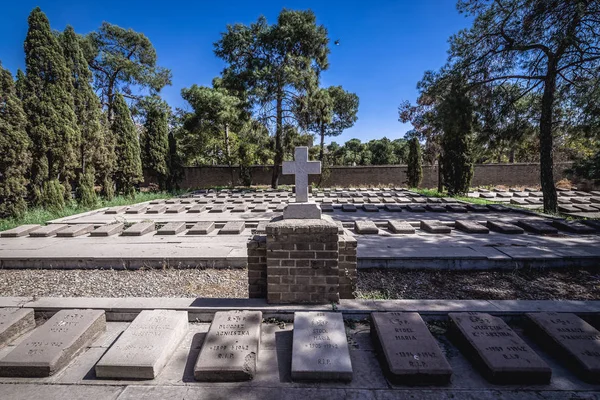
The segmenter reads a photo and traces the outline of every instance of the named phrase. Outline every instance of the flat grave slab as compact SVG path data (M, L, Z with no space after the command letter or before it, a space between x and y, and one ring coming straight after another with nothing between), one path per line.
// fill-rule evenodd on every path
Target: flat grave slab
M248 209L247 205L245 204L238 204L240 205L236 205L231 211L233 213L243 213L247 211Z
M558 229L550 225L543 221L527 220L518 220L517 223L520 227L530 232L538 234L554 234L558 233Z
M362 207L365 212L379 212L379 208L374 204L363 204L363 206Z
M488 220L486 226L492 231L504 234L522 234L525 232L522 228L510 223L501 221L494 221Z
M135 224L124 230L121 234L123 236L141 236L149 233L155 231L155 222L140 222Z
M157 230L157 234L160 235L176 235L179 233L183 232L186 228L186 223L184 222L171 222L166 224L161 228Z
M227 209L228 208L224 205L213 205L211 209L207 212L212 213L222 213L226 211Z
M432 212L445 212L447 211L446 206L437 204L429 204L425 206L426 210Z
M51 376L62 368L80 351L93 341L95 337L106 329L105 314L103 310L61 310L39 327L24 341L19 344L5 357L0 362L0 376L9 377L44 377Z
M96 376L100 378L131 379L154 379L161 371L177 347L188 331L188 318L187 311L159 310L142 310L125 331L121 334L117 340L109 349L95 366Z
M48 224L50 225L43 226L35 230L30 231L29 236L34 237L48 237L53 236L62 230L67 228L69 226L66 224Z
M322 212L332 212L334 211L333 206L332 204L328 203L323 203L318 207L320 207Z
M449 313L449 326L448 333L467 358L471 359L486 379L495 384L546 384L550 382L552 370L501 318L484 313Z
M257 204L252 210L252 212L266 212L268 211L268 207L267 204L261 203L262 204Z
M399 234L414 234L416 230L415 229L411 224L406 221L393 220L389 220L388 223L388 229L394 233Z
M422 385L440 384L441 385L449 383L452 375L452 369L434 338L418 313L414 312L376 312L371 314L371 337L378 350L383 371L391 382L395 384Z
M343 204L341 208L343 212L356 212L357 210L356 206L353 204Z
M125 212L127 214L138 214L140 213L146 209L146 206L144 205L135 205L127 208Z
M197 205L194 205L188 209L187 213L200 213L206 210L206 206L199 204L195 204Z
M122 232L124 227L124 223L118 222L120 223L115 223L111 224L103 225L91 232L89 236L96 237L105 237L114 235Z
M147 209L146 213L149 214L156 214L163 213L167 210L167 206L165 205L159 204L161 205L155 205Z
M0 237L7 238L22 237L27 235L31 232L39 228L42 225L36 224L26 224L28 225L23 225L1 232L0 233Z
M512 209L504 205L498 204L488 204L487 206L491 211L498 212L510 212L511 210Z
M556 228L560 230L572 233L583 234L588 234L595 233L595 229L582 223L576 221L558 220L553 220L552 225Z
M592 227L593 228L597 231L600 232L600 220L593 220L590 219L586 220L582 220L581 222L588 226Z
M215 223L211 221L200 221L195 224L188 230L187 234L190 235L195 235L199 234L204 235L214 231L215 227Z
M559 204L558 207L558 211L568 213L580 212L581 210L571 205L567 204Z
M467 213L468 211L466 207L467 206L455 204L448 204L447 206L446 204L446 209L451 212L456 213Z
M94 230L94 224L75 224L77 225L72 225L64 229L57 232L57 237L75 237L84 235L89 233Z
M420 223L420 229L425 231L429 233L438 234L451 234L451 228L443 224L439 221L435 220L421 220Z
M458 230L469 233L480 234L485 234L489 233L489 228L480 224L475 221L467 220L455 220L455 228Z
M582 204L574 204L574 207L580 211L587 212L596 212L599 210L594 206Z
M295 312L294 321L291 376L293 380L307 380L320 381L333 380L352 381L353 372L342 314L331 312Z
M194 378L198 381L220 382L229 381L243 381L253 379L256 373L256 367L259 354L261 335L262 313L258 311L230 311L226 312L216 312L204 341L194 368Z
M482 213L491 211L485 205L475 204L468 204L466 207L468 211Z
M115 206L107 209L104 213L107 214L117 214L122 213L129 207L125 206Z
M35 328L36 325L34 315L34 310L30 308L0 308L0 349L21 335Z
M426 212L425 208L423 206L416 204L410 204L406 206L406 209L411 212Z
M186 206L183 204L174 204L167 208L165 212L168 213L179 213L185 211Z
M386 204L384 207L385 210L391 212L401 212L402 210L402 206L398 204Z
M355 221L354 226L355 231L360 234L378 234L379 230L373 221L367 221L357 220L359 221Z
M571 203L576 204L590 204L591 202L586 198L572 198L571 201Z
M600 332L576 315L571 313L556 313L544 312L542 313L531 313L525 314L530 322L529 327L534 335L548 350L566 361L585 380L592 383L600 383Z
M519 198L511 198L510 203L510 204L521 205L525 205L529 204L525 199Z
M245 229L245 225L244 221L230 221L225 224L223 228L220 229L219 234L239 234Z

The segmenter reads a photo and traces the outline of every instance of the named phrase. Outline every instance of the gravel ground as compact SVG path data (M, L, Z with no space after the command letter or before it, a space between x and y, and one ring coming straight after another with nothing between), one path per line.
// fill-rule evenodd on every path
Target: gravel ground
M452 272L448 271L418 271L376 270L360 271L358 276L357 293L359 298L378 299L549 299L600 300L600 267L592 269ZM247 274L246 269L151 269L143 270L0 270L0 296L77 297L218 297L244 298L248 296L246 281Z

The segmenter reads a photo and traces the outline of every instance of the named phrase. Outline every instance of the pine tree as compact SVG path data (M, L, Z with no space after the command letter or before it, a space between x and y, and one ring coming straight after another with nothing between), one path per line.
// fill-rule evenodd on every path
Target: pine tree
M26 57L26 76L25 83L22 87L23 107L28 120L27 130L32 143L32 152L33 160L30 181L34 204L55 208L62 208L65 199L70 199L71 191L71 182L75 177L75 170L77 166L77 149L79 145L80 135L73 107L73 99L71 93L69 74L61 48L56 37L52 32L47 18L38 6L31 13L28 19L29 27L24 46ZM64 189L59 190L56 186L58 181ZM60 193L64 196L60 199L55 197Z
M91 87L92 75L82 50L79 45L79 38L71 26L67 27L60 37L67 68L70 72L71 84L74 109L81 134L81 139L78 156L79 162L77 181L77 198L80 204L90 207L96 204L97 199L94 187L95 170L102 144L102 128L100 122L102 113L100 101Z
M141 137L141 157L144 170L146 170L153 176L157 178L160 190L164 190L169 173L168 167L169 151L169 133L168 120L170 112L168 105L162 100L158 96L154 95L144 100L141 105L145 116L144 129L144 133Z
M417 137L413 137L409 142L408 164L407 167L407 183L409 187L418 187L422 179L422 158L421 147L419 141Z
M115 180L117 191L127 196L133 196L135 192L135 185L143 180L140 152L140 147L136 128L131 117L130 111L122 95L118 93L115 97L114 118L112 125L112 130L116 140L115 150L117 159L115 175Z
M0 211L0 218L19 216L26 210L27 205L25 199L27 193L25 176L31 161L29 150L30 143L26 130L26 118L16 91L12 76L9 71L5 70L0 63L0 155Z
M24 90L25 92L26 77L23 71L19 68L17 71L16 78L15 86L16 92L17 97L22 101L23 100Z
M473 113L472 105L465 88L463 80L457 79L451 82L447 93L439 106L439 113L443 132L441 142L442 151L441 158L441 164L444 184L450 195L464 194L468 192L473 175L472 125Z

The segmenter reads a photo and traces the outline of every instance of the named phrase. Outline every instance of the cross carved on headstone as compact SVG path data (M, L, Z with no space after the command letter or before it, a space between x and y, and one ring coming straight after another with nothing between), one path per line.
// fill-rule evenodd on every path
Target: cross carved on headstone
M317 161L308 161L308 147L295 147L295 161L283 162L283 174L291 174L295 175L295 181L296 201L297 203L304 202L308 202L308 188L309 184L308 177L309 174L321 174L321 162Z

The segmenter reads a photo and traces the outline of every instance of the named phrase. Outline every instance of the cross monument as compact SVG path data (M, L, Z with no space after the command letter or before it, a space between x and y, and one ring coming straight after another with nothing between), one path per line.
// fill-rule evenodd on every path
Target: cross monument
M284 219L321 219L321 209L314 203L308 203L308 189L309 185L308 174L321 174L321 162L317 161L308 161L308 147L295 147L295 161L283 162L282 173L286 175L292 174L295 175L295 184L296 198L295 203L290 203L284 211Z

